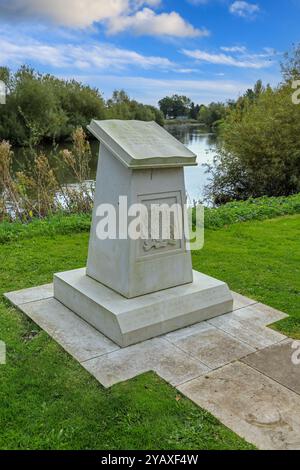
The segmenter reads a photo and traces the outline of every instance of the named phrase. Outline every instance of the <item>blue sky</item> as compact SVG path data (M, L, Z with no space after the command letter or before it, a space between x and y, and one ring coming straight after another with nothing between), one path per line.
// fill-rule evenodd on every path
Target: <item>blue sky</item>
M277 84L280 80L280 63L283 52L289 50L292 44L299 41L300 0L253 0L246 1L224 0L13 0L0 0L0 65L7 65L14 69L25 62L42 72L48 72L66 78L74 78L99 88L107 99L113 90L123 88L134 98L146 103L157 104L158 100L168 94L178 93L189 95L197 104L235 98L260 78L266 83Z

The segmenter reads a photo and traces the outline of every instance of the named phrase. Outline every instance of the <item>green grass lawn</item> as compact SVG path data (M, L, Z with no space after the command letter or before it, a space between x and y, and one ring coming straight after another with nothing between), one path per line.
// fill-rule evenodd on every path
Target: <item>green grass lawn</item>
M51 282L53 273L84 266L87 254L88 232L69 235L38 236L0 245L0 339L6 342L8 350L8 363L0 367L0 449L250 449L249 445L221 424L208 413L200 409L151 372L127 382L105 390L45 333L3 299L2 293ZM229 226L216 230L207 230L205 248L193 256L194 268L227 281L234 290L287 312L292 317L277 324L275 328L300 339L300 245L300 216L296 215L257 222L253 221Z
M250 445L237 436L208 413L200 409L153 373L149 373L106 390L44 332L2 298L0 302L0 339L6 342L8 351L7 365L0 365L0 449L195 449L250 449ZM0 293L50 282L54 272L85 266L87 251L88 233L72 235L58 235L53 238L41 237L0 245Z
M261 302L288 313L290 317L273 325L273 328L277 329L285 334L300 340L300 215L294 215L259 221L254 221L230 225L219 230L206 230L204 250L193 254L193 264L195 269L228 282L231 289Z

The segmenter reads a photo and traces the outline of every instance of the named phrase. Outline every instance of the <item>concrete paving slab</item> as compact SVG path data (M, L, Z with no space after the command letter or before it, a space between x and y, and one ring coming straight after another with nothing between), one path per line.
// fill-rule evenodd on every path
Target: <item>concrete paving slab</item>
M36 287L26 289L12 292L4 294L4 297L10 301L14 306L18 306L26 303L45 299L53 297L53 283L48 284Z
M68 352L77 360L81 362L119 349L118 345L115 344L56 300L53 298L21 305L21 310L25 313L51 336Z
M211 325L206 321L202 321L204 322L198 323L189 327L178 330L175 331L162 336L162 338L164 338L170 342L175 344L175 343L181 339L187 338L189 336L204 332L208 330L211 330Z
M154 371L171 384L176 386L208 372L210 370L203 364L161 338L157 338L135 345L120 350L98 358L87 361L82 364L103 386L109 387L115 384L132 378L145 372Z
M256 304L258 302L254 300L244 296L238 293L232 291L233 298L234 300L233 311L237 310L241 308Z
M210 324L233 336L237 339L247 344L256 349L261 349L283 341L286 337L278 332L261 325L260 320L257 322L257 316L254 315L246 318L233 314L229 314L210 320L209 323ZM256 307L252 307L254 313Z
M243 359L242 361L262 373L297 393L300 395L300 365L299 361L300 355L300 342L296 342L292 340L287 340L276 345L250 355Z
M288 317L288 315L280 311L273 308L260 303L243 308L239 310L233 312L233 316L239 319L244 320L251 320L251 322L254 322L259 325L264 326L270 325L278 321Z
M238 361L178 387L180 391L200 406L211 412L227 426L241 436L261 449L288 450L300 449L300 396L245 364Z
M189 328L178 333L168 335L167 339L182 350L203 363L211 369L215 369L254 352L255 350L246 344L239 341L235 338L207 323L197 330L194 328Z

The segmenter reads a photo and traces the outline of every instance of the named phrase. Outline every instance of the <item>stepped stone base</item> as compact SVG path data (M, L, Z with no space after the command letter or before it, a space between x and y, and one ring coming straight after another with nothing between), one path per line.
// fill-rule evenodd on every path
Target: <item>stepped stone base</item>
M233 298L227 284L195 271L193 273L195 279L192 283L131 299L127 299L109 288L87 276L85 268L57 274L54 277L54 297L60 302L120 346L124 347L147 340L233 311Z

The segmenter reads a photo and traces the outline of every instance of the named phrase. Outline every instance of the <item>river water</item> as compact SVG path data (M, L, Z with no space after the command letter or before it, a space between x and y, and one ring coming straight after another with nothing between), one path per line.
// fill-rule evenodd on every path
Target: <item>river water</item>
M203 199L205 186L206 186L209 180L209 175L205 166L206 163L212 164L216 152L217 138L216 134L209 133L200 126L194 126L173 125L167 127L167 130L197 155L197 159L198 167L185 167L185 174L186 188L189 202L198 201Z
M185 172L186 187L189 203L196 201L202 200L204 193L204 188L208 181L209 176L206 172L205 163L212 163L216 148L216 135L205 131L202 127L195 125L169 125L165 128L192 151L197 155L198 167L186 167ZM92 152L91 169L91 179L95 179L97 166L99 146L98 141L91 141ZM71 175L64 172L63 168L60 168L59 161L56 160L52 162L55 166L59 179L62 184L72 184L74 181ZM26 152L24 149L16 149L15 152L16 159L14 164L15 170L23 169L26 158L25 156ZM48 155L51 162L53 150L50 147L40 148ZM56 152L61 149L68 147L65 143L56 148ZM30 164L26 167L30 169Z

